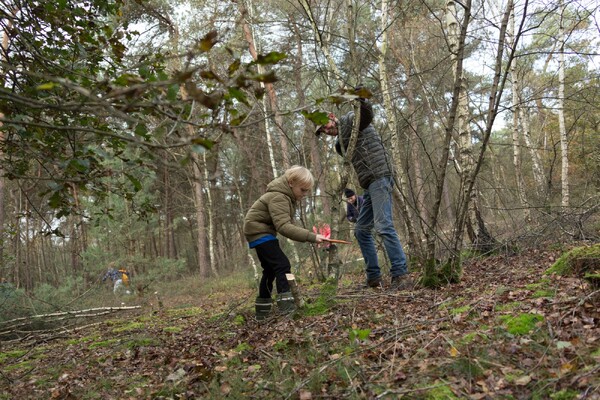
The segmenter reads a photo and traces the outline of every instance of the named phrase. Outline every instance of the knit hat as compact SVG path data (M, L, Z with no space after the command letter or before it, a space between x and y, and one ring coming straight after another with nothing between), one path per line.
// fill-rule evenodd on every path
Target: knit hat
M352 196L356 194L355 193L352 189L346 188L344 191L344 195L347 199L348 198Z

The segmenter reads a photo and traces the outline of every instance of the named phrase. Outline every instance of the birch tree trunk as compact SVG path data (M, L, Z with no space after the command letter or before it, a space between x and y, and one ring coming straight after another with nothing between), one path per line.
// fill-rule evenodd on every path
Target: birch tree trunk
M272 129L270 119L268 115L267 99L263 96L261 103L264 117L266 138L272 172L274 177L278 176L277 168L274 151L273 140L271 131ZM254 34L249 25L248 18L243 18L243 26L244 36L248 44L250 53L253 59L256 60L258 55L254 38ZM245 6L244 2L240 2L240 8L242 13L251 16L247 9L253 8L251 3L249 0L249 7ZM264 73L263 66L259 64L257 67L259 75ZM266 89L265 83L261 82L260 83L261 88Z
M380 50L378 60L380 72L380 82L388 124L393 135L399 135L398 125L392 102L387 66L385 61L388 47L388 0L382 0L381 7L381 31ZM396 168L398 174L394 196L400 207L400 212L403 218L408 235L408 246L412 249L413 255L419 257L423 255L421 247L421 242L416 231L415 231L405 199L402 193L407 193L406 180L403 168ZM398 141L399 137L395 140L391 140L392 146L391 151L393 160L400 160ZM395 166L402 165L394 161Z
M329 70L334 74L334 78L338 83L338 87L343 87L343 83L341 80L342 74L336 64L330 52L329 47L324 39L323 40L322 34L319 30L316 20L314 16L311 8L307 0L299 0L309 20L314 36L316 42L320 48L324 55L329 67Z
M475 162L473 152L473 144L470 126L469 127L470 114L468 106L468 96L465 76L463 71L460 75L457 72L457 51L459 44L459 27L455 1L451 0L446 2L447 13L446 18L448 29L448 37L455 80L459 86L458 103L456 121L456 133L459 153L458 154L458 164L460 165L461 191L459 197L459 207L461 202L466 202L468 205L468 216L465 221L467 232L472 243L476 245L484 236L481 231L486 229L478 229L485 226L479 212L478 199L478 193L475 182L471 182ZM455 231L455 242L462 248L462 232ZM475 185L475 190L469 190L473 185ZM478 222L477 229L472 225Z
M520 100L521 106L519 109L520 123L526 147L529 149L532 165L532 174L533 174L536 191L540 201L543 200L545 192L545 177L540 156L537 149L532 140L529 121L529 115L526 109L523 105L522 99Z
M5 185L4 170L2 167L2 162L4 158L4 154L0 148L0 265L4 265L4 254L5 242L4 233L5 217L4 219L5 211ZM10 18L7 18L6 28L2 31L1 54L7 57L8 41L8 34L7 30L13 26ZM0 120L0 142L4 141L3 123ZM3 56L0 60L3 62L8 61ZM0 119L4 118L4 113L0 112ZM0 276L0 278L4 278L4 271ZM1 68L0 73L4 75Z
M261 87L265 88L270 100L271 109L275 115L275 122L279 129L281 134L279 142L280 142L282 160L284 169L288 169L291 166L289 156L289 151L287 147L286 137L283 131L283 121L279 113L275 91L272 84L260 82ZM278 176L271 133L270 122L270 118L268 114L268 109L265 96L262 100L262 106L264 115L266 136L269 150L270 159L274 177ZM254 60L258 59L257 47L254 32L249 23L248 19L244 18L243 27L244 35L249 47L249 50ZM295 242L287 238L287 242L291 245L292 253L296 265L300 265L300 258ZM253 6L251 0L247 0L248 4L247 6L241 1L241 8L242 12L252 18L253 14ZM262 65L258 64L257 66L259 74L265 73Z
M212 199L212 188L213 186L209 177L209 172L207 166L206 152L203 153L204 181L208 187L206 198L206 204L201 208L205 209L208 215L208 244L209 264L213 275L218 277L219 275L217 266L218 264L217 260L219 259L216 254L215 248L215 244L218 240L215 234L215 222L214 203ZM218 152L217 148L213 147L212 151Z
M481 141L481 146L475 166L470 177L467 181L468 185L464 191L465 196L461 200L457 214L457 219L456 234L453 240L452 254L450 259L446 266L449 268L448 273L443 273L452 281L456 273L460 267L460 252L462 241L462 231L468 218L470 194L474 188L477 176L482 166L484 157L491 135L494 123L502 97L504 86L508 77L509 70L503 68L504 64L509 69L514 57L514 49L511 50L506 63L504 60L504 49L506 37L506 32L510 14L513 6L513 1L509 0L501 22L499 27L498 44L495 60L493 83L490 88L490 93L485 127L483 131L483 137ZM486 233L482 228L480 215L476 215L478 223L479 234ZM468 6L465 11L468 15L470 8L470 2L466 2ZM523 12L523 18L525 18L527 11L525 6ZM461 67L462 61L459 57L458 65ZM465 26L465 22L463 22L463 33ZM462 32L461 38L465 37ZM465 20L469 19L465 15ZM478 208L474 211L479 212Z
M318 146L318 141L313 129L312 125L309 123L304 125L304 135L303 140L308 141L310 150L310 166L316 181L316 189L322 193L330 193L331 191L327 177L323 168L321 157ZM303 60L303 45L299 27L293 16L290 16L292 28L295 34L296 42L296 49L297 53L294 62L294 82L295 88L298 98L298 107L302 109L306 108L305 88L302 80ZM321 201L323 212L328 216L332 211L331 202L329 196L321 195L319 200Z
M513 164L515 172L515 176L518 196L521 207L525 215L526 221L530 218L527 199L524 182L521 163L521 148L519 130L520 125L519 122L520 111L522 107L519 100L520 87L519 82L519 78L516 69L516 63L513 63L510 68L512 87L513 118L512 133L513 157ZM514 6L510 15L509 28L507 34L508 44L516 51L516 46L514 34L515 27Z
M565 99L565 58L564 53L565 41L564 20L563 20L565 9L564 2L559 0L559 8L561 12L559 26L559 52L558 69L559 77L558 100L558 115L560 135L561 155L562 164L561 167L561 205L563 208L568 207L570 202L569 183L569 169L568 146L568 140L565 123L564 109Z
M436 233L433 227L437 225L445 182L446 181L447 165L450 158L451 148L461 88L461 84L460 80L455 79L452 94L452 99L449 110L445 130L445 135L442 142L443 148L438 164L436 176L436 189L432 211L432 224L426 232L427 248L427 258L424 269L423 282L424 286L435 286L439 284L437 276L436 245ZM456 51L456 61L454 71L454 77L462 76L464 51L464 47L467 30L470 20L471 1L467 0L464 5L465 9L465 14L458 39ZM462 241L462 226L455 226L455 233L460 229L460 237ZM447 264L454 263L453 257L458 256L453 254ZM457 220L459 219L460 209L457 209Z

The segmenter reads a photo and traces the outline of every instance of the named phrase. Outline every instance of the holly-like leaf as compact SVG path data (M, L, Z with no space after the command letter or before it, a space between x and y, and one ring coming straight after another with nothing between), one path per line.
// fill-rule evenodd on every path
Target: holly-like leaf
M358 87L353 90L350 90L349 93L353 94L360 98L365 98L367 99L372 97L372 94L370 90L364 87Z
M243 113L232 119L231 118L230 125L233 126L237 126L241 124L247 117L247 114Z
M202 52L206 52L208 51L217 43L218 39L218 34L216 30L213 30L205 35L200 41L198 46L199 48Z
M238 88L233 87L229 87L228 89L228 93L230 98L235 99L242 103L246 105L249 105L246 94L241 90Z
M256 87L254 91L255 97L259 100L261 100L264 96L265 92L265 88L261 87Z
M304 110L300 112L304 117L312 122L316 125L321 125L326 124L329 120L328 114L327 112L319 111L308 112Z
M137 136L142 136L140 137L148 138L148 130L145 124L139 123L141 124L136 125L136 126L134 131Z
M229 65L228 70L229 77L230 77L238 70L241 65L241 61L238 59L237 59Z
M274 51L264 55L258 55L257 58L256 63L260 65L273 64L275 64L284 59L288 56L284 53Z
M253 76L252 79L259 82L268 83L273 83L278 81L278 79L276 76L274 71L271 71L264 74L258 74Z
M125 173L125 175L130 181L133 185L135 193L136 192L140 191L142 189L142 185L140 181L138 179L131 175L127 173Z
M57 86L57 84L53 82L46 82L48 83L41 84L37 86L37 90L50 90Z
M352 101L358 98L358 96L354 95L341 94L337 95L333 95L328 97L328 100L332 103L337 105Z
M221 80L217 74L214 71L210 70L204 70L200 72L200 76L204 79L216 80L217 81L221 82Z
M209 140L209 139L198 137L191 139L191 143L194 145L201 146L206 149L210 150L213 146L214 145L214 141Z

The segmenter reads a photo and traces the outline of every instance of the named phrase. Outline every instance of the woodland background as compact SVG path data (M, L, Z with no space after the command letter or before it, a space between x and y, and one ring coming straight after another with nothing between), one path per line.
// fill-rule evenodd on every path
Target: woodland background
M139 291L160 283L191 279L203 283L257 267L242 234L243 215L272 179L294 163L309 167L318 183L298 218L307 229L324 222L331 224L335 237L351 238L350 225L344 219L343 187L358 187L346 162L332 150L332 140L314 136L314 125L324 121L327 111L350 112L357 96L369 97L376 107L376 125L392 154L397 172L396 223L407 252L429 286L460 279L461 259L469 252L515 251L548 240L599 240L600 175L599 42L598 4L593 1L402 1L309 0L269 1L61 1L2 0L0 73L0 274L4 287L29 300L3 304L2 319L83 305L111 262L128 267ZM307 244L285 243L296 273L323 276L323 254ZM342 254L347 262L358 254Z

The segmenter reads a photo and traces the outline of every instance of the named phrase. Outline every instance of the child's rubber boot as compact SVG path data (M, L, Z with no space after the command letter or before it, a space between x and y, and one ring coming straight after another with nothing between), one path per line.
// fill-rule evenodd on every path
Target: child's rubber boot
M257 321L261 321L267 318L271 312L272 308L272 298L263 298L257 297L255 303L255 307L256 317Z
M296 308L294 298L291 292L285 292L277 294L277 305L280 313L287 314L292 313Z

